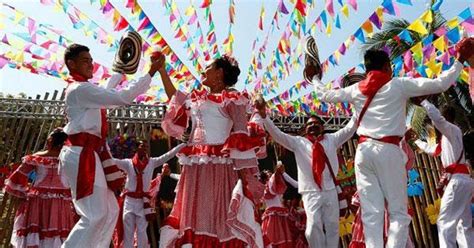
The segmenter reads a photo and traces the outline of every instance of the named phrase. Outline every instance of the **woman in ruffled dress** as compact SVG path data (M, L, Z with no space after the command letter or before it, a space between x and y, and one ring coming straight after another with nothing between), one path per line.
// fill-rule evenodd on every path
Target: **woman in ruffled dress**
M266 247L277 248L291 248L295 247L293 241L292 233L290 227L289 210L282 202L282 198L287 188L285 181L286 177L284 176L290 177L285 172L283 164L279 161L274 174L268 171L263 171L261 174L261 180L266 184L265 188L264 199L266 208L262 218L262 231Z
M171 99L167 113L161 125L168 135L179 138L186 132L189 116L192 121L188 146L183 148L177 155L180 164L183 165L180 180L177 186L177 194L172 211L161 230L160 247L180 247L184 245L196 247L261 247L263 243L259 224L255 220L252 204L248 204L248 199L259 199L263 193L263 185L256 187L259 183L256 177L258 170L255 149L262 146L262 138L249 136L247 126L248 122L247 111L250 106L247 94L236 91L231 88L237 81L240 71L237 63L232 57L225 55L214 60L206 69L202 76L202 84L207 88L202 90L193 90L189 95L176 90L164 70L160 70L167 95ZM245 211L241 211L243 206L249 207ZM253 189L260 188L261 192Z
M59 161L58 156L67 136L60 128L56 128L49 136L47 140L47 149L22 158L22 164L9 177L6 181L5 188L6 193L19 198L23 200L20 204L15 217L11 245L14 247L32 247L59 248L68 235L75 223L76 215L73 209L71 199L70 190L65 181L58 173L58 167ZM37 173L31 186L28 184L29 175L33 172Z

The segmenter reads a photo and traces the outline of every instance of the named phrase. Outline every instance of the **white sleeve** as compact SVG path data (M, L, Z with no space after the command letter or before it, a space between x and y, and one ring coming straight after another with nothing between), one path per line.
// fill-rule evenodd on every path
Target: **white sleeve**
M283 177L285 180L287 182L293 187L297 189L298 189L298 181L295 180L285 172L283 173Z
M333 103L344 102L352 102L353 100L353 93L358 84L355 84L348 87L337 89L327 89L319 85L315 84L314 90L318 99L323 102L329 102Z
M156 168L160 166L168 161L174 157L186 144L184 143L178 145L166 153L158 157L154 157L150 158L150 162L151 161L154 168Z
M334 133L328 135L333 137L334 139L334 143L338 149L341 146L348 140L352 137L357 129L356 120L356 115L353 115L351 119L347 125L343 128Z
M414 142L418 148L424 152L429 155L433 155L436 149L436 146L438 145L431 146L427 144L429 143L419 140L417 140Z
M297 142L297 138L294 136L289 135L285 133L278 129L270 119L268 115L263 121L265 128L276 142L283 146L287 149L293 151L294 151L298 149Z
M447 90L449 87L455 83L463 68L463 66L460 62L456 61L453 66L449 69L440 74L437 78L433 79L425 78L407 78L409 77L399 78L400 82L403 89L404 95L408 98L418 96L428 95L433 94L440 93Z
M107 82L105 86L105 89L113 89L122 81L123 75L123 74L116 73L111 76L111 77Z
M459 129L457 126L449 122L445 119L437 108L427 100L424 100L421 104L425 109L427 112L427 114L432 121L435 127L440 131L442 135L446 136L448 140L452 141L455 140L455 136L457 129Z
M84 83L77 87L78 88L74 91L74 95L69 97L75 97L77 102L82 106L89 108L100 108L117 106L130 104L137 96L145 92L148 88L151 82L151 78L148 73L147 75L139 79L138 81L130 83L127 88L117 91L113 89L106 89L91 83Z
M119 159L113 158L113 162L117 165L118 168L122 170L127 174L129 173L129 169L131 166L131 160L129 159Z
M172 173L170 174L170 178L175 179L173 180L179 181L180 179L180 174Z

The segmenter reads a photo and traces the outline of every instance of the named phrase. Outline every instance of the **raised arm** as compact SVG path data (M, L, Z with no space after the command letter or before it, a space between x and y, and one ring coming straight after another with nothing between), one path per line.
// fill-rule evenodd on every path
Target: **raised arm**
M428 143L421 140L417 140L414 142L418 148L424 152L429 155L433 155L435 152L437 144L430 146Z
M170 174L170 178L175 179L173 180L179 181L180 179L180 174L172 173Z
M295 136L290 135L283 132L279 129L275 125L270 119L268 115L263 121L265 128L275 141L289 150L294 151L298 149L298 143L297 145L298 138Z
M113 162L116 164L119 169L123 171L127 174L129 173L129 169L133 166L132 163L131 159L119 159L113 158Z
M298 182L285 172L283 173L283 177L285 180L287 182L293 187L297 189L298 187Z
M334 143L338 149L341 146L351 138L354 134L357 129L357 127L355 124L357 118L355 114L354 114L347 125L343 128L334 133L328 135L333 137L334 139Z
M105 86L105 89L113 89L121 82L123 78L123 74L117 73L115 74L113 74L109 80L107 82Z
M186 146L185 142L176 146L172 149L166 153L158 157L154 157L150 158L150 162L151 161L154 168L156 168L162 165L174 157L182 148Z
M450 140L453 141L453 140L455 136L456 132L459 128L455 125L449 122L445 119L437 108L427 100L424 100L421 104L425 109L427 112L427 114L432 121L435 127L445 136Z
M319 80L320 79L314 78L316 79L313 79L314 90L318 99L323 102L329 102L333 103L344 102L352 102L353 100L353 93L358 84L351 85L351 86L339 89L328 89L323 86Z
M455 83L463 68L463 65L458 61L456 61L451 68L445 71L436 78L435 79L423 78L409 78L407 77L403 78L399 78L404 94L408 98L418 96L428 95L433 94L440 93L447 90L449 87Z
M78 88L70 94L69 98L75 98L75 102L80 102L84 106L90 108L100 108L113 106L117 106L129 104L139 95L145 92L148 88L151 82L151 76L147 74L136 82L131 82L128 87L120 91L117 91L113 89L106 89L96 85L89 83L84 83L78 86Z

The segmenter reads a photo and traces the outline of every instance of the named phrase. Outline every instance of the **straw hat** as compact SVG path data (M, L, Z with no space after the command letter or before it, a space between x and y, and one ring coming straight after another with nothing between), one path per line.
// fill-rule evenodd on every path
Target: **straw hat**
M142 51L142 38L137 32L133 31L129 31L123 35L120 41L119 49L115 57L112 69L115 72L127 74L133 74L137 71Z

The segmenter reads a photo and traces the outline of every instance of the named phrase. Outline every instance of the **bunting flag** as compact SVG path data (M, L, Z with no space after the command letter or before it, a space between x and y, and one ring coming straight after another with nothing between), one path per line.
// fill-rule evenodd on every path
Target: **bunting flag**
M461 18L469 9L468 7L457 16L447 22L446 27L441 27L434 32L441 35L434 41L432 35L427 36L421 41L415 44L406 52L401 56L392 60L395 75L404 75L413 76L414 71L420 75L427 77L434 77L438 75L445 69L449 68L453 61L455 53L453 46L460 38L461 29L458 27L449 27L449 23L451 23L459 18L463 20L459 25L462 29L465 23L470 23L470 18ZM350 113L350 109L346 109L347 104L331 106L332 105L324 105L318 102L313 93L308 94L295 100L291 100L297 95L296 85L287 90L277 96L267 101L273 110L288 114L296 114L300 113L305 114L324 113L324 115L337 115L343 113ZM463 82L468 82L468 72L464 69L459 79ZM344 76L342 76L326 84L329 87L337 87L338 81ZM320 110L315 109L311 109L311 105L304 107L303 103L307 104L313 101L314 106L321 108ZM408 29L400 32L397 37L404 36L409 33ZM422 14L419 19L425 18ZM348 73L353 70L356 68L351 68ZM471 36L474 33L470 32Z

